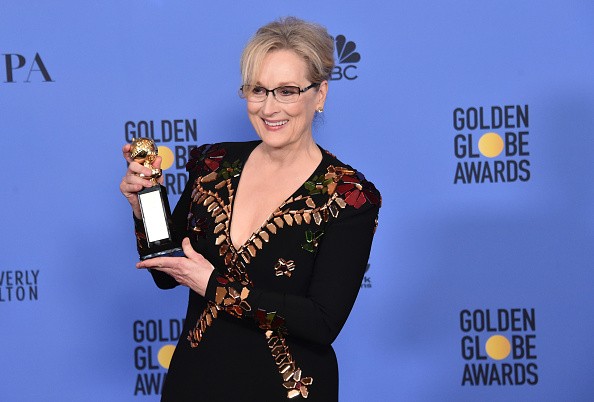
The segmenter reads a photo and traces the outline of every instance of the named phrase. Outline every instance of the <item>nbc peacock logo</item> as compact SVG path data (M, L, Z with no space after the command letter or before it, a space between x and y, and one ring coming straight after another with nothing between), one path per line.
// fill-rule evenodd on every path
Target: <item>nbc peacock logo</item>
M359 52L356 51L356 43L352 41L348 41L344 35L338 35L335 39L335 43L337 60L337 64L334 68L331 75L331 80L335 81L344 79L349 80L354 80L359 77L356 72L357 68L356 64L361 60L361 56Z

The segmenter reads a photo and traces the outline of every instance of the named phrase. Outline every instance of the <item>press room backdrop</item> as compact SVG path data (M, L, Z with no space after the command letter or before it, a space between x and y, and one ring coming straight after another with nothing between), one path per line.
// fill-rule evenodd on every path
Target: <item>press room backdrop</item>
M134 269L137 260L130 209L117 188L125 169L120 147L137 135L154 137L168 163L165 180L173 204L187 180L183 168L190 148L201 143L255 139L243 102L236 94L240 83L238 60L244 43L261 24L291 14L325 24L337 42L337 61L323 118L315 126L316 141L361 171L383 192L383 205L369 265L355 308L335 345L340 362L340 401L593 401L594 262L594 3L587 1L218 1L214 2L141 0L88 2L64 1L3 1L0 5L0 131L2 141L0 195L0 401L157 401L174 343L180 334L187 290L158 291L147 274Z

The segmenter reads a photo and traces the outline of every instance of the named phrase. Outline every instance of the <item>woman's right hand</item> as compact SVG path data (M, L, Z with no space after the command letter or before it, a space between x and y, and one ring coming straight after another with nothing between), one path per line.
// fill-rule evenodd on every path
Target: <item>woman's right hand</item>
M142 215L140 210L140 206L137 193L146 187L151 187L152 183L150 179L152 173L150 169L134 161L130 155L130 144L125 144L122 149L124 159L128 162L128 169L120 184L120 190L130 204L136 218L141 219ZM162 159L158 156L152 164L154 168L160 168ZM163 182L163 177L161 177L157 180L161 183ZM141 173L146 177L140 177Z

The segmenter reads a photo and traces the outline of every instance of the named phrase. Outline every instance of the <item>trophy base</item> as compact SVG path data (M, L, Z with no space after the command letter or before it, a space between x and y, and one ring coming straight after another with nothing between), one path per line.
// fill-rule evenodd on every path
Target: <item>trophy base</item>
M181 247L178 247L170 249L154 252L146 255L140 256L140 260L142 261L158 257L184 257L185 255Z
M160 185L156 185L151 187L145 188L138 193L144 227L146 235L147 247L140 250L140 260L142 261L153 258L160 257L174 257L185 256L177 240L170 229L171 219L171 215L166 191L164 187Z

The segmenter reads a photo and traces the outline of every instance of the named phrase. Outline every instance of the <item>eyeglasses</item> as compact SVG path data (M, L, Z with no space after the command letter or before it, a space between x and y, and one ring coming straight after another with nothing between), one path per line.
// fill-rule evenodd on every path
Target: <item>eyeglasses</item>
M318 87L321 83L312 83L312 84L302 89L296 86L281 86L270 90L258 85L244 85L240 87L239 94L240 97L245 99L249 102L262 102L266 100L269 93L272 93L274 98L279 102L284 103L295 103L299 98L300 94L307 91L312 88Z

